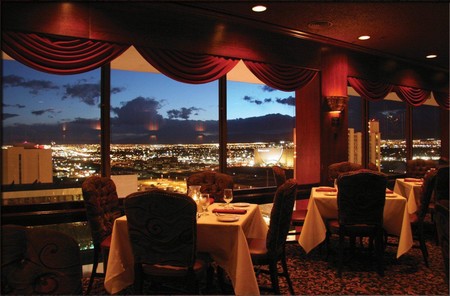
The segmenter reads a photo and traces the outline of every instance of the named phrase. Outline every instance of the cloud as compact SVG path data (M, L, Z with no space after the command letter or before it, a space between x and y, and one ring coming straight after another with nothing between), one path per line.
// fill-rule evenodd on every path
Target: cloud
M276 99L276 102L282 104L291 106L295 106L295 97L291 96L288 97L283 99L279 98Z
M193 107L188 108L182 107L182 108L178 110L174 109L167 111L167 112L169 119L176 119L180 118L183 119L188 120L192 114L194 115L198 115L198 112L196 112L204 109Z
M19 108L19 109L27 107L25 105L17 104L12 105L10 104L3 104L3 107L10 107Z
M249 96L244 96L243 99L245 101L256 104L256 105L260 105L263 104L263 101L256 99L253 98Z
M100 83L77 83L79 84L69 85L71 84L64 85L65 89L65 93L62 98L63 100L68 98L79 99L79 101L84 103L90 106L94 106L98 104L100 99L101 92ZM117 87L113 87L111 90L111 94L116 94L122 92L124 88ZM87 81L83 79L82 81Z
M19 116L18 114L4 113L3 114L3 120L7 120L6 119L15 117Z
M147 124L159 122L163 120L162 116L157 112L161 107L161 102L153 98L145 98L140 96L130 101L123 102L121 107L112 108L112 112L113 112L118 116L115 119L115 123L121 125L119 124L131 125L142 124L146 125Z
M59 89L59 87L52 82L47 80L26 80L22 77L15 75L8 75L3 77L3 85L6 87L22 87L28 89L30 89L28 93L35 95L39 94L40 91L46 90Z
M269 86L265 85L264 85L261 87L263 91L268 92L272 92L277 90Z
M31 112L32 114L37 116L42 115L46 113L54 114L61 113L61 111L57 111L51 108L47 109L39 110L36 110Z

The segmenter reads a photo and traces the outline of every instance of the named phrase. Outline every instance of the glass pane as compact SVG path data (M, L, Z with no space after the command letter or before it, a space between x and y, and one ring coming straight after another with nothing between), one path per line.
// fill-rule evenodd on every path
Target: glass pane
M218 170L219 161L218 138L218 85L217 81L205 84L189 84L178 82L159 73L112 70L111 79L111 159L112 175L134 175L138 180L138 187L152 187L171 188L185 192L185 178L194 172L204 170ZM125 177L115 177L118 182L126 184Z
M4 191L14 191L12 194L3 194L3 203L7 198L9 204L49 201L53 202L80 199L80 185L82 180L93 173L99 172L100 160L98 145L100 141L100 111L99 107L100 95L100 70L91 71L87 73L74 75L54 75L34 70L14 60L3 60L3 117L2 140L3 175L2 182ZM61 187L73 187L75 192L61 191Z
M413 159L417 158L438 160L440 157L440 149L441 145L440 138L440 111L438 106L422 105L421 106L413 108L412 115L413 127L412 125L413 137Z
M232 81L227 80L227 115L228 145L227 172L233 176L238 188L245 188L275 186L271 165L279 165L287 170L288 177L292 177L294 162L294 148L293 137L295 125L295 93L276 90L263 84Z
M405 120L406 108L406 104L400 101L382 100L383 101L369 102L369 162L376 163L381 162L380 168L382 172L392 174L402 174L406 172L406 137L405 130L406 124Z
M358 96L349 96L348 107L348 161L354 163L362 164L363 159L362 157L363 153L362 140L362 133L363 129L362 124L362 106L363 100Z

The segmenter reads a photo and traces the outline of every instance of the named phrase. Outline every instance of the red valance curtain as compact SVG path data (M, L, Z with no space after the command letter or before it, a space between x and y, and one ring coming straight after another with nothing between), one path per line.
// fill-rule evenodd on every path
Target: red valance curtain
M144 47L136 47L139 53L152 65L162 73L171 78L181 82L196 84L211 82L220 78L234 68L239 61L238 59L228 58L215 56L204 54L198 54L171 50L155 49Z
M281 90L286 91L293 91L306 85L317 75L316 71L306 69L292 66L288 66L269 64L244 60L245 64L254 75L264 83L271 87Z
M370 81L353 77L348 77L348 81L350 85L362 98L373 101L382 100L393 90L393 86L387 83Z
M435 99L439 106L443 108L443 109L450 110L450 97L448 92L443 92L433 91L433 94Z
M395 85L394 90L399 98L403 101L413 106L419 106L423 104L426 100L430 98L431 91L411 87L403 86L396 86Z
M56 38L38 34L14 32L2 32L2 49L9 55L18 61L34 69L45 72L64 75L71 74L76 74L89 71L97 68L111 61L124 52L130 45L122 45L111 43L84 39L72 38Z

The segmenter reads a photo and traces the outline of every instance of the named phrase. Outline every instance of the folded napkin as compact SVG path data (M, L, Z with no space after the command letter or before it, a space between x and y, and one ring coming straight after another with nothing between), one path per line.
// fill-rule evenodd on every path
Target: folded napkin
M230 209L220 208L216 208L211 212L216 213L233 214L246 214L247 212L247 210L243 209Z
M413 178L405 178L404 181L407 182L421 182L422 180L421 179Z
M393 191L389 189L386 189L386 193L391 194L389 193L393 193Z
M337 189L333 188L318 188L317 187L316 192L337 192Z

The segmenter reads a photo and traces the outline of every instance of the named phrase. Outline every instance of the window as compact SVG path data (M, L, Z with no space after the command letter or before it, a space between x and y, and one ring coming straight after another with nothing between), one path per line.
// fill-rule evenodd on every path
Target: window
M239 187L244 188L275 186L272 170L272 165L279 165L288 170L288 174L293 175L294 159L294 148L293 137L295 125L295 93L276 90L262 83L247 70L241 68L242 73L247 71L246 75L240 76L238 81L227 79L227 148L228 152L227 159L227 172L232 175ZM243 81L242 76L251 78ZM229 77L234 75L232 70Z
M111 167L112 175L135 174L139 180L139 186L148 187L154 186L166 188L170 187L182 191L186 189L185 180L192 172L204 170L218 170L219 163L218 122L218 81L205 84L189 84L178 82L160 73L116 70L112 70L111 81Z
M382 172L390 174L402 174L406 172L407 147L405 130L406 128L406 104L400 101L396 101L387 99L381 101L369 102L369 116L368 129L369 135L368 139L369 161L376 164L378 160L381 164L380 168Z
M430 104L434 103L434 105L422 105L412 109L412 123L413 142L412 144L413 152L412 159L418 158L438 160L440 156L440 148L441 144L440 139L440 134L441 130L440 125L440 109L432 99Z

